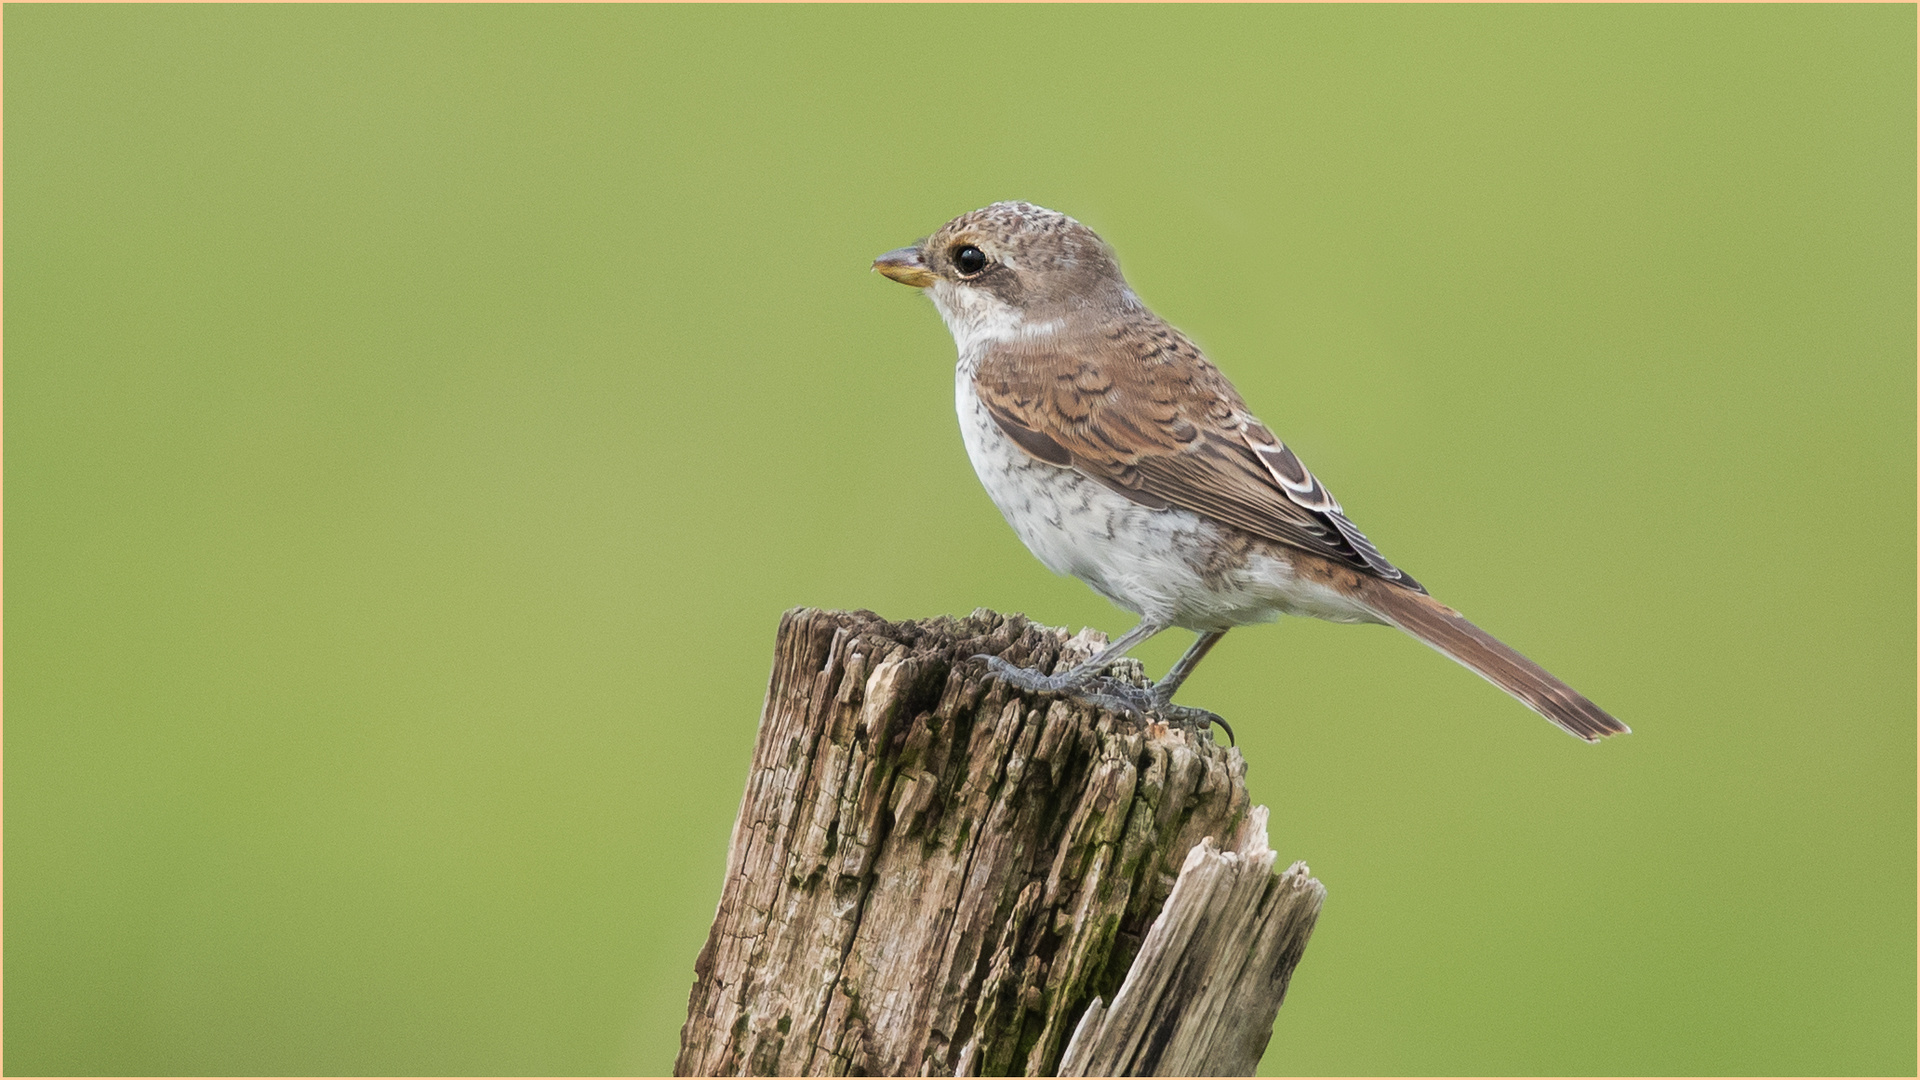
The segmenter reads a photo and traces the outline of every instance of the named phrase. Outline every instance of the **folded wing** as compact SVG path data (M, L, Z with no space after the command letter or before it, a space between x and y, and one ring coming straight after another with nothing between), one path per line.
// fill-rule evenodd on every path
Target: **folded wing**
M1252 416L1229 382L1178 332L1149 316L1082 340L1011 343L991 351L975 371L975 389L1002 431L1034 458L1079 471L1140 504L1156 508L1177 507L1279 543L1331 559L1411 590L1425 592L1418 583L1390 563L1345 515L1338 502L1273 433Z

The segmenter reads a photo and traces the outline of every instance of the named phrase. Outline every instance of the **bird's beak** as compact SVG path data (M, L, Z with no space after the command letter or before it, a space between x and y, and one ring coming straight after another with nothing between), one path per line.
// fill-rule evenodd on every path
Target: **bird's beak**
M883 254L874 260L873 269L895 281L918 288L930 287L937 279L924 263L917 247L903 247Z

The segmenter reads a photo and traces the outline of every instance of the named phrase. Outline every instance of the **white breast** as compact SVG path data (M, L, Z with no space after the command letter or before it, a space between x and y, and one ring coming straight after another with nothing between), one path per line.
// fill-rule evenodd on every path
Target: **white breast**
M1100 548L1113 542L1116 526L1149 526L1130 511L1131 505L1080 473L1036 460L1018 447L999 428L976 393L972 378L964 364L956 376L956 402L963 440L977 474L996 506L1029 549L1054 572L1083 578L1105 593L1097 581L1104 561Z

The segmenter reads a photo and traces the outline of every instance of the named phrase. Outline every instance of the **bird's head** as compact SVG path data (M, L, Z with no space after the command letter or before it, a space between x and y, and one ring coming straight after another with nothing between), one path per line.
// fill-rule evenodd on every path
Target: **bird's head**
M875 260L872 268L894 280L927 291L964 352L976 342L1049 333L1081 313L1108 311L1135 303L1111 250L1092 230L1064 214L1023 202L999 202L956 218L916 244L885 253Z

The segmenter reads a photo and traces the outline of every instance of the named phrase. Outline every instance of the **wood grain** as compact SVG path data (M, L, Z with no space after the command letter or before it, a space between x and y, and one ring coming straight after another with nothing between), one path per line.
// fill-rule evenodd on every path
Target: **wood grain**
M796 609L782 617L769 687L714 925L698 957L677 1075L1053 1075L1071 1038L1078 1067L1251 1072L1319 907L1320 888L1300 867L1276 877L1265 844L1265 809L1248 806L1242 756L1207 737L1009 690L968 658L986 652L1046 670L1090 656L1105 640L1088 630L1076 636L984 610L968 616L892 624L870 613Z

